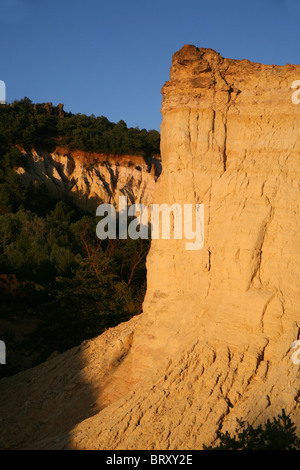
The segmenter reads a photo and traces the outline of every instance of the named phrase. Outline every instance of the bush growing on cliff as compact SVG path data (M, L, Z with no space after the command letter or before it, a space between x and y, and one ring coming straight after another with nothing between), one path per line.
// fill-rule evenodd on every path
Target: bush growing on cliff
M234 435L230 435L228 431L224 433L218 431L217 436L219 443L215 446L203 446L203 450L300 450L300 441L296 433L296 427L288 414L287 416L283 408L281 413L271 421L269 418L265 425L260 425L255 428L247 422L241 420L237 420L238 424Z

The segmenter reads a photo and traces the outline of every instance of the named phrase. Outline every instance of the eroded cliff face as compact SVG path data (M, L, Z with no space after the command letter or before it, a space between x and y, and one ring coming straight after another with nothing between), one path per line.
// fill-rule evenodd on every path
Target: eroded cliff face
M156 186L154 203L203 203L205 215L204 246L200 251L186 251L185 240L153 240L148 258L148 287L142 314L82 346L49 361L33 371L2 381L0 388L8 397L0 412L6 422L6 447L37 448L108 449L200 449L214 440L218 429L235 431L237 417L256 425L279 414L282 408L293 417L299 429L299 365L292 362L293 344L299 337L300 311L300 224L299 220L300 142L300 108L292 103L292 83L300 77L300 65L270 66L221 58L215 51L185 45L173 58L170 80L163 88L161 147L163 171ZM14 432L13 415L27 417L18 421L19 431ZM51 417L46 425L41 424L46 414ZM30 403L24 412L24 395ZM88 386L91 394L90 403L86 397Z
M142 156L130 155L117 156L84 152L77 150L72 150L62 147L58 147L52 152L31 150L27 155L27 163L26 168L18 168L18 172L23 178L25 183L44 184L53 196L59 199L64 198L70 198L78 206L85 210L94 211L100 203L111 203L118 209L119 201L119 196L128 196L128 203L141 203L147 206L152 202L155 184L160 172L160 157L144 158Z

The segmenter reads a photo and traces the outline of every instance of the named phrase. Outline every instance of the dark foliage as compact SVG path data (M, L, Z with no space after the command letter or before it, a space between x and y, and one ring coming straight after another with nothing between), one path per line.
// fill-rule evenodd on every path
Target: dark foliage
M11 374L23 369L23 361L18 359L22 354L31 358L30 366L40 363L55 351L61 352L101 333L106 329L129 319L140 312L146 288L146 275L145 258L151 243L147 240L99 240L96 236L96 218L88 214L83 215L66 203L61 201L44 216L40 216L29 210L21 209L14 213L3 214L0 218L0 324L8 322L11 326L6 329L1 328L1 339L5 341L9 352L6 369L1 369L1 373ZM21 339L17 336L15 326L27 321L35 324L35 329Z
M260 425L255 428L247 422L241 420L237 420L238 426L233 437L227 430L225 433L219 432L216 434L219 441L216 446L203 446L204 450L300 450L300 441L296 433L296 428L289 415L288 416L282 408L282 413L273 419L272 421L268 419L264 426Z
M0 106L0 146L11 147L18 144L29 150L33 148L53 150L57 144L68 146L71 149L77 149L89 152L96 152L117 155L125 155L123 154L150 156L160 153L160 134L155 130L150 130L135 128L128 128L126 123L122 120L117 123L110 122L105 116L97 117L93 115L75 114L63 112L61 106L54 107L51 103L43 104L32 104L31 99L25 98L6 106Z

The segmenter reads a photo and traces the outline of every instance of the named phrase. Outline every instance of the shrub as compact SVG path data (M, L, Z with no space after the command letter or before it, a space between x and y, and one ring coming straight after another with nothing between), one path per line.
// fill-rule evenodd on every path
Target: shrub
M237 419L238 425L233 436L227 431L223 433L219 431L216 435L220 442L215 447L211 446L203 446L204 450L300 450L300 441L296 433L296 426L282 408L282 413L272 419L272 422L269 418L264 426L260 425L255 428L247 422Z

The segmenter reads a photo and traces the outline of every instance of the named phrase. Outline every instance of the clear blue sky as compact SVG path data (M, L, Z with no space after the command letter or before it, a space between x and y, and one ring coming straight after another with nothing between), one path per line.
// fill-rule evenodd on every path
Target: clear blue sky
M1 54L0 77L6 84L8 102L27 96L34 102L64 103L65 110L87 114L103 115L114 122L124 119L128 126L159 130L161 122L161 88L169 76L172 54L186 44L215 49L225 57L239 59L247 59L268 64L300 63L300 0L180 0L139 0L0 0L0 50Z

